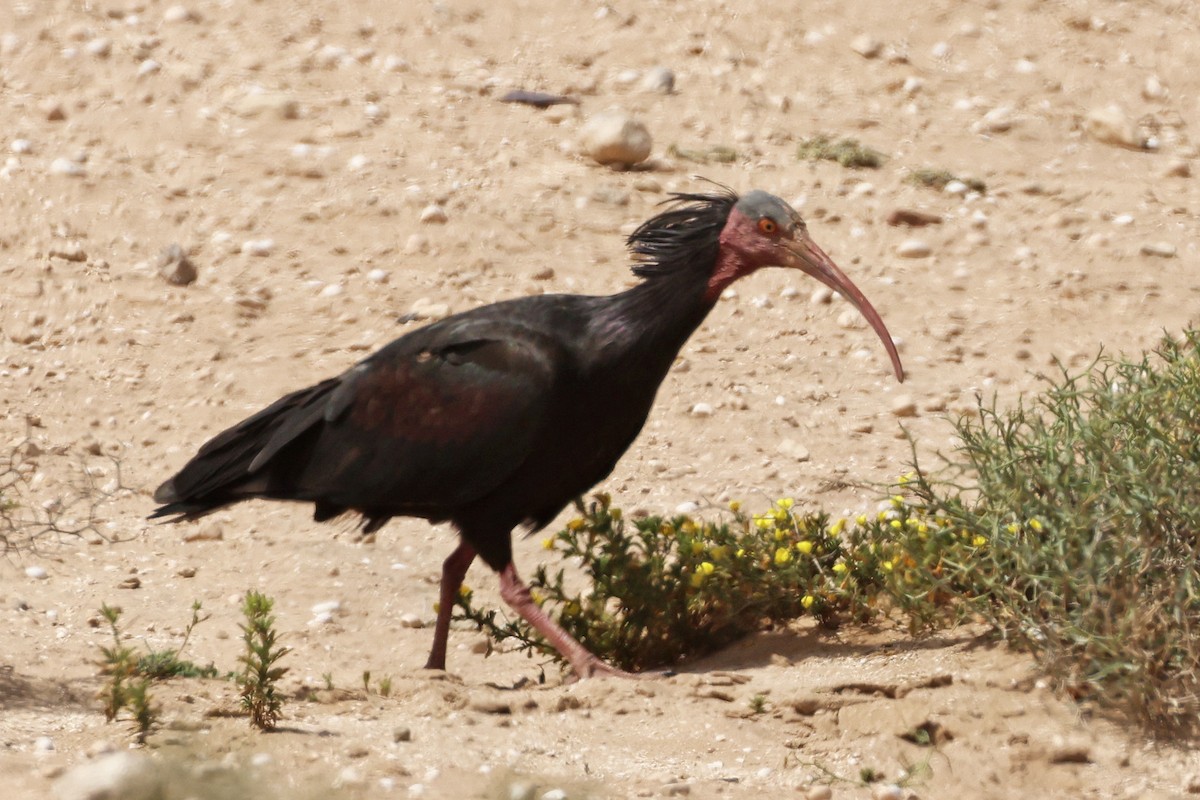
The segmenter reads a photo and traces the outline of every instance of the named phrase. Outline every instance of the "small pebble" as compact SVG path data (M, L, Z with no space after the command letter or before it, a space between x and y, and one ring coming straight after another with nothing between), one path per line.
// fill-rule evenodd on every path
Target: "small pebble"
M821 305L831 303L834 293L830 287L820 286L813 290L810 296L810 303L814 305Z
M70 159L60 157L54 159L51 163L49 169L52 174L74 177L81 177L86 176L87 170L82 164Z
M675 512L678 514L691 514L697 511L699 507L698 504L692 501L686 501L676 505Z
M809 788L805 795L806 800L831 800L833 796L832 788L827 785L817 785Z
M400 627L417 629L425 627L425 623L417 614L410 612L406 612L400 615L399 619Z
M639 86L642 91L651 93L672 94L675 86L675 75L672 70L662 66L652 68L643 75Z
M783 439L777 446L777 452L781 455L800 463L809 461L811 457L809 450L802 444L792 439Z
M10 145L10 148L12 152L19 155L24 154L30 154L33 150L33 145L31 141L27 139L19 138L13 140Z
M169 283L179 286L189 285L197 279L198 271L181 246L177 243L173 243L162 250L157 258L156 265L159 274Z
M854 38L850 44L850 48L861 56L867 59L875 59L882 53L883 47L883 43L879 40L865 33Z
M275 243L273 239L266 238L257 240L248 240L244 242L241 247L241 252L248 255L259 257L269 256L273 251L275 247Z
M440 205L432 204L425 207L420 214L419 221L424 224L444 224L449 220L446 212Z
M690 784L683 782L672 782L662 786L660 792L664 795L669 797L676 796L686 796L690 795L691 789Z
M163 23L174 24L188 22L195 22L198 18L194 12L182 5L172 5L163 12Z
M508 800L535 800L538 787L534 783L526 781L516 781L509 786L508 796Z
M698 417L709 417L713 415L714 409L711 404L701 402L693 405L690 411L690 415Z
M34 751L37 753L48 753L52 752L56 749L54 740L50 737L46 736L39 736L34 741Z
M917 405L911 395L903 394L894 397L891 402L891 412L894 416L904 418L917 416Z
M906 258L924 258L932 255L932 249L930 245L923 240L915 239L908 239L898 245L896 249L897 255Z
M104 37L99 37L88 42L85 49L88 54L98 58L106 58L111 54L112 46L112 41Z
M36 580L46 579L48 576L47 570L40 566L34 565L26 568L25 573L27 577Z
M367 279L372 282L377 283L387 283L390 276L389 272L380 268L370 270L367 274Z
M256 767L262 767L271 763L273 759L271 753L262 752L251 755L250 762L251 766Z
M1149 256L1164 258L1172 258L1176 256L1177 250L1175 246L1168 242L1160 242L1162 241L1143 244L1140 249L1141 254Z
M542 794L540 800L567 800L567 794L565 790L556 788L549 790Z
M1165 177L1170 177L1187 178L1191 176L1192 172L1189 161L1182 159L1175 159L1168 164L1163 173ZM16 143L14 141L14 152Z
M1084 128L1093 139L1102 143L1134 149L1143 149L1144 145L1138 133L1136 123L1119 105L1111 104L1103 107L1095 108L1088 112L1084 122Z
M411 729L405 726L401 726L394 729L392 734L393 742L398 743L410 742L412 739L412 734Z
M871 796L873 800L904 800L905 795L901 787L894 784L875 784L872 788Z

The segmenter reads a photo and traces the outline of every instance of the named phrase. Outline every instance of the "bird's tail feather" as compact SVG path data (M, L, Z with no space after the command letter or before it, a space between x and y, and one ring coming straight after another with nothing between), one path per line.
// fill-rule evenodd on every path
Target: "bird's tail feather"
M177 520L196 519L232 503L252 497L268 495L288 499L273 491L271 461L285 446L321 420L323 401L338 382L335 378L288 395L251 417L219 434L202 446L196 455L174 476L157 488L153 498L162 505L151 514L151 518L170 516ZM259 458L269 450L271 458Z

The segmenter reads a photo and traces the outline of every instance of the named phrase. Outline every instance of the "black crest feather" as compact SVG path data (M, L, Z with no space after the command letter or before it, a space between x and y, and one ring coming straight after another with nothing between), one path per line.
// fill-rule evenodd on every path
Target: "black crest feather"
M674 206L643 223L628 238L627 245L634 255L635 261L632 271L640 277L650 278L676 272L684 269L711 270L716 259L720 234L739 196L726 186L723 192L710 194L694 193L675 193L665 202Z

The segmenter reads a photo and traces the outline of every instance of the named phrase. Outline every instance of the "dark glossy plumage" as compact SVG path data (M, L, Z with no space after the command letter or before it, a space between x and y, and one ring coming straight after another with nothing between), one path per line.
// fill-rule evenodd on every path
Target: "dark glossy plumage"
M522 524L535 530L549 523L568 503L606 477L641 430L660 385L682 344L703 320L725 283L768 263L785 263L763 248L807 236L795 211L770 194L753 192L740 199L732 193L676 195L676 205L643 224L628 239L642 283L613 296L542 295L509 300L452 316L401 337L339 376L291 394L211 440L154 495L162 505L152 515L191 519L247 498L314 502L317 521L355 510L363 516L365 530L374 531L395 515L453 522L466 542L446 563L442 591L446 607L476 552L501 575L506 598L528 619L537 614L511 564L511 529ZM449 608L440 617L430 666L442 666ZM760 236L753 224L768 215L779 224L775 238ZM584 651L572 658L578 671L592 672L600 663ZM550 628L543 630L561 649L579 645Z

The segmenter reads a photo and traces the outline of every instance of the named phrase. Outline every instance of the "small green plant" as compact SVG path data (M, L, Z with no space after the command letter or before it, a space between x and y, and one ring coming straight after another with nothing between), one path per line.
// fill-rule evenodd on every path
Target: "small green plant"
M332 672L326 672L321 675L326 691L333 691L335 688Z
M835 141L824 135L811 138L802 140L798 147L797 157L802 160L827 160L834 161L844 167L853 169L862 168L878 169L886 159L885 154L859 143L856 139L845 138Z
M953 181L958 181L966 185L970 190L984 195L987 190L985 182L975 178L966 178L960 177L946 170L940 170L923 168L912 171L906 178L908 182L918 185L940 190Z
M277 662L290 651L288 647L277 646L278 635L274 628L275 619L272 615L273 601L262 593L250 589L246 594L242 609L246 621L240 625L246 652L238 658L244 668L238 678L243 706L250 716L251 723L262 730L274 729L280 717L283 700L277 684L289 668L276 666Z
M756 694L749 700L749 706L751 713L757 715L765 712L767 704L765 695L761 694Z
M380 679L378 682L378 693L385 698L390 696L393 687L392 678L389 676Z
M370 670L364 670L362 674L363 689L365 693L370 693L370 682L371 674Z
M134 649L122 644L119 623L122 612L121 608L102 604L100 612L109 625L113 640L112 647L101 646L102 659L100 663L101 671L108 679L99 696L103 699L106 721L111 722L117 719L123 711L128 711L133 722L136 739L141 743L152 730L157 720L157 709L153 706L148 690L152 679L139 673L138 661Z

